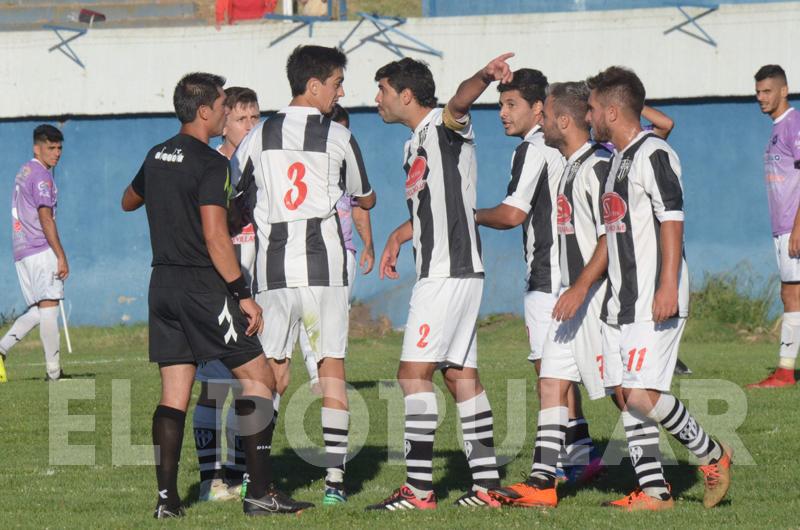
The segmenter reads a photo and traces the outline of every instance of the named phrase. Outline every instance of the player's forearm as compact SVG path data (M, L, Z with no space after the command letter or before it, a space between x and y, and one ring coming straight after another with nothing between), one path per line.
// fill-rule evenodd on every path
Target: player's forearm
M373 189L372 192L368 195L360 197L355 197L356 202L359 207L365 210L370 210L375 206L376 202L376 194Z
M365 247L369 248L373 248L373 237L371 227L370 212L357 206L352 209L352 215L353 223Z
M682 252L683 226L683 221L668 221L661 223L660 229L661 271L658 284L662 287L668 286L677 289Z
M794 219L792 233L796 234L800 233L800 205L798 205L797 211Z
M513 228L520 225L525 221L527 214L523 211L505 204L501 204L495 207L487 209L477 209L475 216L477 224L500 230L505 230Z
M672 119L664 113L652 107L645 105L642 111L642 116L653 125L654 131L657 135L664 139L668 137L674 127L674 123Z
M57 257L63 259L66 257L62 246L60 240L55 221L52 215L52 211L48 208L39 208L39 218L42 230L49 245Z
M232 282L242 275L241 268L235 254L233 244L230 237L226 232L222 234L216 234L210 237L206 237L206 243L211 261L217 271L227 284Z
M608 256L606 236L601 236L598 240L596 247L589 261L579 275L574 285L588 290L592 285L603 277L607 270L608 264Z
M410 220L404 223L397 228L391 233L389 237L397 243L401 245L413 238L413 227Z
M493 80L492 78L485 76L483 68L471 77L463 81L459 86L454 96L449 100L448 105L450 113L455 119L459 119L468 113L471 106L489 86Z

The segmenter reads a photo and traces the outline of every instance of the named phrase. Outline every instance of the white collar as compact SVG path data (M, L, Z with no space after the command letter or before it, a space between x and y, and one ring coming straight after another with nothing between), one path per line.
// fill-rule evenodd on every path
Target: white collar
M789 107L783 114L774 120L773 121L774 124L777 124L783 120L788 114L794 110L794 108L793 107Z

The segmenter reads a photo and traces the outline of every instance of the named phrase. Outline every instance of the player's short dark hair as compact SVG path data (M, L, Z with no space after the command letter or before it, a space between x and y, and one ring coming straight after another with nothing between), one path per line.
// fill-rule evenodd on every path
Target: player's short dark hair
M435 95L436 88L432 73L425 62L409 58L405 58L400 60L389 63L378 69L375 75L375 82L386 78L390 86L398 93L406 89L410 90L421 107L434 108L437 104L437 99Z
M338 103L334 105L332 112L328 116L332 121L343 124L344 126L349 128L350 120L348 111L341 106Z
M224 90L226 97L224 105L232 110L235 107L240 104L247 106L254 104L258 104L257 93L250 88L234 86L233 87L229 87Z
M326 47L314 45L300 45L295 48L287 60L286 69L291 91L293 97L301 95L306 92L306 85L311 78L315 78L324 83L334 72L338 68L344 69L347 64L347 57L340 49L333 47Z
M600 96L611 96L620 104L628 108L638 116L640 115L644 106L646 92L643 84L634 71L628 68L619 66L612 66L585 80L590 90L596 90Z
M780 65L772 64L761 66L754 76L757 82L762 81L765 79L772 78L779 79L785 84L787 83L787 79L786 74L783 68Z
M514 90L519 91L522 97L531 105L538 101L543 103L547 95L548 83L547 77L539 70L527 68L523 68L513 72L513 78L511 82L507 83L500 83L497 88L498 92L502 93Z
M210 107L219 96L219 90L225 85L225 78L214 74L199 72L194 72L186 75L178 82L174 90L173 101L175 111L180 122L184 124L193 122L196 118L198 109L204 105Z
M549 88L549 96L552 100L556 116L558 116L566 114L570 116L578 127L583 130L588 131L589 127L586 117L588 110L588 105L589 89L585 82L581 81L579 82L573 82L553 83Z
M64 138L62 132L57 128L48 124L41 124L34 129L33 134L33 139L34 143L55 142L63 142Z

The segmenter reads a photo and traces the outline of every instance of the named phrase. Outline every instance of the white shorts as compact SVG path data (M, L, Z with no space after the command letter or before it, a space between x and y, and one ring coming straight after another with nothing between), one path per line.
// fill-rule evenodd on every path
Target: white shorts
M254 241L247 241L238 245L240 256L240 265L244 276L248 286L252 286L254 278L254 273L256 253L256 246Z
M219 360L211 360L209 361L204 361L199 363L196 371L195 380L202 382L206 382L218 380L221 382L228 382L235 379L230 370Z
M482 295L483 285L483 278L425 278L416 283L412 292L407 323L405 328L401 358L401 362L419 362L438 363L442 369L448 366L477 368L477 355L476 328Z
M641 388L669 392L678 355L680 340L686 324L686 318L673 318L658 324L651 321L619 325L603 324L603 347L604 363L603 372L605 387Z
M318 363L325 357L342 358L346 356L349 321L347 293L347 286L310 286L262 291L256 295L256 302L263 308L264 328L259 337L266 357L280 360L290 358L299 334L299 327L303 325L308 335L313 355Z
M558 293L547 293L536 291L530 291L525 294L524 301L524 310L526 330L530 345L530 352L527 359L532 362L541 359L543 354L544 346L548 336L548 331L552 322L552 312L558 298Z
M15 263L17 273L23 296L28 307L35 305L44 300L62 300L64 296L64 282L57 277L58 265L58 260L52 249L49 248L41 252L24 258Z
M789 251L788 247L790 234L783 234L778 236L774 237L774 243L781 282L800 282L800 258L793 258L789 256Z
M564 322L552 321L544 347L539 377L558 379L583 383L591 400L607 396L600 367L603 363L600 313L605 289L605 282L597 282L589 291L583 304L572 319Z
M348 300L348 308L349 306L349 301L351 300L357 270L356 255L350 251L346 251L347 260L346 262L348 274L348 284L347 288Z

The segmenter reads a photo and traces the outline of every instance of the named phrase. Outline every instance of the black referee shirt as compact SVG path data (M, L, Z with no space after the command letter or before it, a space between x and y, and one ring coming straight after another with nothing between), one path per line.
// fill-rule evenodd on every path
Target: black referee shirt
M203 235L200 211L200 206L215 205L227 208L230 189L229 166L226 158L203 142L189 135L179 134L165 142L154 146L148 153L139 171L131 183L133 190L144 199L148 219L153 258L152 266L164 265L198 267L213 267Z

